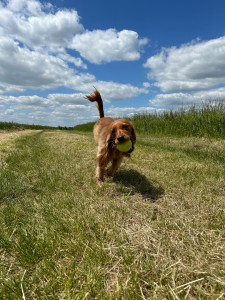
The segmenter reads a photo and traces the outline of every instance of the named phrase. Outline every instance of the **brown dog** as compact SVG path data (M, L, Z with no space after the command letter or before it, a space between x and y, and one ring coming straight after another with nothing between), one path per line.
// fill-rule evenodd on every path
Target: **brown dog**
M95 93L85 96L88 100L92 102L96 102L99 112L100 116L100 120L95 123L94 130L94 138L97 144L97 162L96 177L98 184L102 184L104 180L104 172L110 160L113 164L107 170L107 176L113 176L115 172L119 167L124 156L126 157L130 157L130 153L134 151L134 145L136 141L136 136L133 124L129 121L125 119L114 120L113 118L109 117L104 117L103 102L100 94L96 88L94 92ZM128 152L122 152L117 149L117 145L125 142L131 139L132 146Z

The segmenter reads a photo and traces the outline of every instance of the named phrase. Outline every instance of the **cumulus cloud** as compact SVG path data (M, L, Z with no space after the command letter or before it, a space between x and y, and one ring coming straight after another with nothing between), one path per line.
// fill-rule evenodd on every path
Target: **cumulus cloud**
M103 93L109 100L122 99L136 96L147 90L145 87L140 88L127 84L122 84L111 82L97 81L94 75L87 73L81 73L77 68L87 69L87 66L80 57L75 57L67 52L68 48L75 44L76 36L78 36L80 48L83 40L84 52L87 46L86 39L90 35L91 39L96 38L96 33L101 32L102 40L98 37L101 44L105 46L106 41L115 45L106 51L102 49L105 58L100 56L98 47L94 55L98 58L98 61L105 60L109 61L121 59L137 59L140 55L140 47L148 41L139 39L137 33L133 31L125 30L118 32L114 30L99 31L89 32L84 30L83 26L80 22L80 18L78 14L75 10L59 10L55 12L54 7L48 3L44 4L39 1L33 0L9 0L4 3L0 2L0 83L0 93L13 92L22 92L29 89L53 89L62 86L83 92L89 92L95 86L101 88Z
M7 6L6 7L10 10L15 12L19 12L23 11L25 15L37 15L41 13L42 13L42 9L43 5L38 1L32 0L9 0L5 3L7 3Z
M99 120L99 115L97 110L94 105L85 99L83 93L72 94L50 94L46 97L40 97L36 95L32 96L0 96L0 105L4 110L0 111L0 120L19 122L24 123L24 122L32 124L38 124L54 126L73 126L77 124ZM147 113L164 111L162 110L164 109L151 107L121 107L123 108L112 106L109 107L105 106L105 115L117 118L118 117L128 117L141 112Z
M85 94L81 93L75 93L71 94L49 94L48 97L49 100L53 102L51 103L61 103L77 105L83 105L87 104L87 100L84 98Z
M154 98L149 101L150 104L156 106L161 107L176 106L197 105L208 102L213 101L211 102L218 101L224 101L225 99L225 87L221 88L204 91L202 91L191 93L186 93L178 92L180 93L160 94L156 95Z
M165 109L153 107L147 106L149 107L137 107L139 108L133 107L118 107L112 106L105 110L105 115L107 115L115 118L124 117L131 117L136 114L143 113L148 113L148 114L152 113L165 111Z
M27 1L21 0L9 0L7 7L2 7L0 13L1 13L0 24L2 33L18 40L33 48L38 47L50 47L53 49L60 47L66 46L76 33L83 31L83 27L80 23L80 18L78 14L75 10L61 10L54 13L47 11L47 14L44 10L46 7L38 1L31 0Z
M0 21L0 93L11 92L22 92L28 89L50 89L62 86L70 87L70 80L76 74L76 78L83 77L76 73L74 68L70 68L68 63L72 63L76 67L85 69L88 67L83 62L81 58L72 56L67 53L66 48L68 43L76 33L82 31L83 27L79 22L79 17L76 11L72 10L60 10L55 13L50 4L42 4L41 2L33 0L8 0L5 4L1 3L0 8L0 12L1 16Z
M68 62L74 64L74 66L85 69L87 69L87 65L82 61L82 59L75 57L74 57L70 55L64 51L60 52L57 56L59 58L65 61L66 62Z
M4 108L0 112L0 119L6 121L10 121L33 124L33 123L45 125L55 126L59 125L64 126L73 126L81 122L81 117L88 121L92 120L96 120L97 110L93 109L93 105L91 105L88 101L84 99L84 94L80 93L75 94L49 94L46 98L35 95L31 96L8 96L0 95L0 107Z
M149 68L148 79L156 81L155 85L159 87L164 92L175 92L194 91L208 89L219 85L225 83L225 35L224 37L201 42L197 41L192 43L186 44L178 48L174 47L162 49L160 53L154 56L150 57L144 65L144 67Z
M100 91L101 91L101 94L105 101L110 100L114 101L118 100L122 100L137 96L142 93L146 93L147 94L149 92L147 88L141 88L133 86L130 84L124 84L108 81L110 82L102 81L91 81L91 82L80 85L80 90L86 91L90 91L89 92L94 89L92 88L95 87Z
M18 43L9 38L4 38L0 38L0 76L1 80L0 85L0 92L21 92L27 89L47 89L56 88L59 86L63 86L88 93L95 86L100 89L103 95L110 100L121 100L139 95L141 93L146 93L149 91L145 88L140 88L127 84L122 84L113 82L97 81L94 75L87 73L81 73L77 74L73 69L69 68L63 59L52 55L30 50L27 48L20 47Z
M70 46L70 48L74 49L79 52L82 57L91 62L97 64L114 61L122 61L120 60L129 61L138 60L140 57L140 52L141 46L145 45L149 41L146 39L139 39L137 33L133 31L129 30L123 30L118 32L114 29L110 29L106 30L102 30L86 31L80 34L75 35Z
M63 105L70 106L68 105L72 105L75 107L81 106L82 108L85 104L86 105L90 103L84 98L85 94L81 93L74 93L72 94L49 94L47 98L38 96L37 95L27 96L8 96L0 95L0 103L3 103L9 105L15 105L15 103L18 107L22 106L26 106L27 109L31 109L35 107L43 107L54 108L59 107Z
M70 78L74 73L63 60L52 55L40 53L41 52L32 51L27 48L20 47L18 42L16 42L9 38L5 37L0 37L0 80L2 88L1 92L12 91L23 91L27 89L34 89L41 88L39 89L55 88L64 84L66 80Z
M147 43L148 39L139 39L138 35L135 31L125 30L118 32L114 29L87 31L80 22L80 18L76 10L61 10L54 12L53 7L49 4L43 4L38 1L32 0L9 0L5 7L0 7L1 18L0 19L0 25L2 34L18 40L30 47L34 49L42 47L47 47L53 51L58 51L63 47L73 49L79 52L82 57L93 63L97 63L124 60L136 60L140 58L141 47Z
M147 43L147 39L140 39L135 31L123 30L119 32L115 29L89 31L84 29L76 10L56 9L53 5L37 0L0 0L0 108L0 119L2 120L26 123L33 123L53 125L72 126L78 123L91 121L98 119L98 112L88 101L84 99L84 95L91 92L94 86L100 90L105 103L115 100L121 100L137 96L142 93L148 93L149 84L145 83L140 87L136 87L130 84L123 84L116 82L98 81L94 75L87 72L87 65L81 57L93 63L100 63L121 60L136 60L140 58L142 47ZM81 93L61 94L53 92L46 97L36 95L28 96L9 96L4 94L15 92L21 93L25 91L40 90L55 89L62 87L78 91ZM89 54L90 42L93 50ZM97 39L99 43L94 43Z
M11 105L18 104L24 106L33 107L48 106L50 103L45 98L37 96L38 95L34 95L32 96L21 96L17 97L13 96L0 96L0 102Z

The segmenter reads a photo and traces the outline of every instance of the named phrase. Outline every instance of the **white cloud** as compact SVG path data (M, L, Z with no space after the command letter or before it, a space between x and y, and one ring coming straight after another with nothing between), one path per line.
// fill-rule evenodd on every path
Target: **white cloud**
M148 102L152 105L160 107L171 106L179 106L194 105L198 105L206 102L213 101L211 102L225 100L225 87L221 88L204 91L201 91L193 93L181 93L159 94L154 97L155 98L151 100Z
M117 100L122 100L137 96L142 93L146 93L146 95L149 91L145 87L141 88L133 86L130 84L123 84L114 82L98 81L91 81L80 86L80 90L89 92L93 90L93 87L95 87L100 91L102 96L105 101L110 100L114 101Z
M7 7L1 8L0 12L1 14L0 23L2 34L15 38L20 41L33 48L38 47L48 47L54 49L58 47L67 46L74 34L83 31L83 27L80 23L80 18L75 10L59 10L54 14L49 12L45 13L43 9L45 8L39 1L29 0L31 1L19 0L11 0Z
M2 89L0 92L13 91L23 91L27 89L39 89L55 88L66 83L65 82L73 75L73 70L69 68L63 60L52 55L45 54L20 47L18 43L7 37L0 37L0 88L2 85Z
M21 106L26 107L26 109L31 109L35 107L53 108L60 107L64 105L68 107L70 106L74 106L75 108L79 106L82 107L90 103L84 98L85 94L79 93L75 93L73 94L49 94L47 98L41 97L36 95L28 96L17 96L19 97L12 96L8 96L0 95L0 103L3 103L9 105L17 105L17 107L21 108Z
M127 61L138 60L140 57L140 52L141 46L145 45L148 42L147 39L139 39L137 33L133 31L129 30L123 30L119 32L112 28L107 30L102 30L86 31L82 33L75 35L70 46L70 48L74 49L79 52L82 57L91 62L97 64L114 61L119 61L123 60Z
M55 103L57 102L58 103L72 104L77 105L83 105L87 104L87 99L84 98L85 94L79 93L75 93L73 94L52 94L48 95L48 99Z
M80 52L81 56L93 63L98 63L122 60L128 61L132 60L136 60L140 58L141 47L147 43L148 39L139 39L137 32L129 30L123 30L118 32L114 29L85 31L83 26L80 22L80 18L76 10L60 10L54 13L51 5L47 4L42 4L38 1L32 0L10 0L7 6L3 7L0 6L0 15L1 13L0 24L1 30L3 34L16 39L34 49L44 48L48 47L52 51L58 51L58 48L66 47Z
M130 84L122 84L115 82L98 81L94 75L86 72L87 66L77 52L72 50L78 51L88 60L95 63L110 62L116 60L136 60L140 58L141 48L147 43L147 39L140 39L135 31L123 30L119 32L114 29L87 31L80 22L80 18L76 10L57 10L50 3L34 0L0 0L0 104L3 111L0 111L0 120L30 123L69 126L86 121L96 120L98 113L91 103L84 99L84 95L92 92L94 86L100 90L105 103L114 100L121 100L137 96L142 93L148 93L149 85L145 83L140 87L136 87ZM38 96L39 90L53 89L62 87L73 89L81 93L61 94L53 92L46 97ZM28 90L37 90L37 95L25 96L6 96L3 94L15 92L22 93ZM92 48L90 54L87 47ZM83 74L80 69L83 68Z
M23 91L27 89L46 89L55 88L59 86L63 86L87 93L93 90L94 86L99 89L104 97L109 100L121 100L137 96L142 93L148 93L148 91L145 87L140 88L127 84L122 84L114 82L97 81L94 75L85 73L76 74L73 69L69 68L63 59L48 54L30 50L27 48L20 47L18 43L9 38L0 38L0 76L1 80L0 85L0 93L8 92Z
M69 62L73 64L74 64L74 66L85 69L87 69L87 66L80 58L74 57L68 54L64 51L57 54L57 57L67 62Z
M183 45L179 48L173 47L164 49L158 54L149 58L143 67L150 68L150 72L148 74L148 78L156 81L155 85L165 92L174 92L193 91L207 89L214 87L225 82L225 35L223 37L202 42L196 41L198 42Z
M7 8L12 11L14 12L18 12L23 11L27 14L30 15L30 14L35 15L40 14L42 11L42 6L40 2L39 1L31 0L8 0L7 3Z
M164 109L152 107L137 107L139 108L131 107L116 107L112 106L105 110L105 115L108 116L116 118L121 117L130 117L136 114L143 113L151 113L160 112L164 111Z
M38 95L28 96L21 96L17 97L13 96L0 96L0 107L4 107L4 111L0 111L0 119L4 121L13 121L15 122L56 126L73 126L81 123L95 121L99 119L98 111L94 105L84 98L85 94L81 93L75 94L49 94L47 98L36 96ZM157 111L161 111L164 109L151 107L141 107L137 108L133 107L123 107L123 108L112 106L107 108L105 99L103 99L105 106L104 104L105 115L113 117L122 117L131 116L137 113L144 112L150 113Z
M46 125L57 126L57 125L66 126L73 126L81 122L81 117L88 121L96 119L96 115L97 111L88 101L84 99L84 94L78 94L51 94L46 98L35 95L31 96L21 96L17 97L13 96L6 96L0 95L0 107L4 107L4 110L0 111L0 119L3 121L13 121L15 122Z
M21 96L17 97L13 96L1 96L0 94L0 102L4 102L4 103L12 105L13 104L18 104L30 106L40 106L47 105L47 103L45 103L45 99L36 95L30 96Z
M49 4L42 4L41 2L33 0L9 0L4 6L0 1L0 34L0 93L11 92L22 92L29 89L53 89L62 86L87 93L93 89L93 86L99 87L104 96L110 100L121 100L139 95L140 93L147 92L145 87L140 88L127 84L123 84L111 82L97 81L94 75L87 73L80 73L75 69L70 67L69 63L79 68L88 69L80 57L75 57L67 53L67 48L76 34L80 32L79 39L83 33L85 38L88 32L84 30L77 12L74 10L60 10L55 13L53 7ZM105 45L107 38L109 43L114 44L113 48L108 50L106 54L108 61L120 59L137 59L140 55L140 46L146 43L145 39L139 40L136 32L125 30L118 32L111 30L89 32L92 38L96 37L95 34L101 32L103 45ZM96 49L96 56L99 59L105 59L98 57L99 49ZM88 46L84 42L84 47Z
M144 88L148 88L152 85L148 82L143 82L143 86Z

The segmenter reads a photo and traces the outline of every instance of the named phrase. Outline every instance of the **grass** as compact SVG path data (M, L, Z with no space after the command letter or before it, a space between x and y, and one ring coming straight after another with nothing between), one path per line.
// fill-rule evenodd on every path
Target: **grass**
M132 158L125 160L113 180L108 178L102 188L98 188L94 181L96 151L92 134L67 131L35 131L16 139L4 140L0 147L0 228L0 299L220 299L224 298L225 274L225 251L224 228L225 220L224 185L225 144L223 140L189 137L162 137L138 135L138 142Z
M139 133L148 134L159 136L159 135L164 136L193 136L200 137L221 138L225 138L225 101L220 101L222 102L208 103L203 104L199 107L193 106L186 110L185 109L181 109L177 111L166 111L162 113L138 114L134 116L130 119L134 124L136 129ZM90 133L93 129L94 123L86 124L75 126L75 130L85 132L89 131Z
M13 130L11 131L19 130L32 129L36 130L51 129L56 129L55 127L47 126L37 125L33 125L23 124L12 122L0 122L0 130Z
M132 120L134 123L137 130L138 131L143 133L148 132L149 134L164 135L189 136L206 137L221 138L225 138L225 102L217 102L215 103L209 103L203 104L199 107L193 106L186 110L182 109L178 111L167 111L161 114L149 114L143 115L143 114L134 116Z
M93 129L95 122L89 122L89 123L78 125L77 125L73 128L77 131L84 132L92 132L93 130Z
M74 128L72 127L64 127L60 126L56 127L50 126L40 125L36 125L24 124L12 122L0 122L0 130L5 130L14 131L19 130L17 131L24 130L29 130L27 129L36 130L71 130Z

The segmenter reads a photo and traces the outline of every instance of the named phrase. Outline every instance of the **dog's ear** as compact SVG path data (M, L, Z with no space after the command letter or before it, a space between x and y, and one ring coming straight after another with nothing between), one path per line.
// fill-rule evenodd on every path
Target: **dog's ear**
M115 137L114 138L113 133L111 127L108 132L104 148L102 149L101 153L98 157L99 166L102 168L105 168L109 162L111 158L113 151L113 147L114 143L113 141Z
M108 150L110 154L113 151L113 147L115 143L115 128L114 130L111 126L108 131L107 137L106 140L106 147Z
M106 168L110 160L109 149L108 150L108 146L106 143L106 146L102 149L101 153L98 157L98 163L100 168Z

